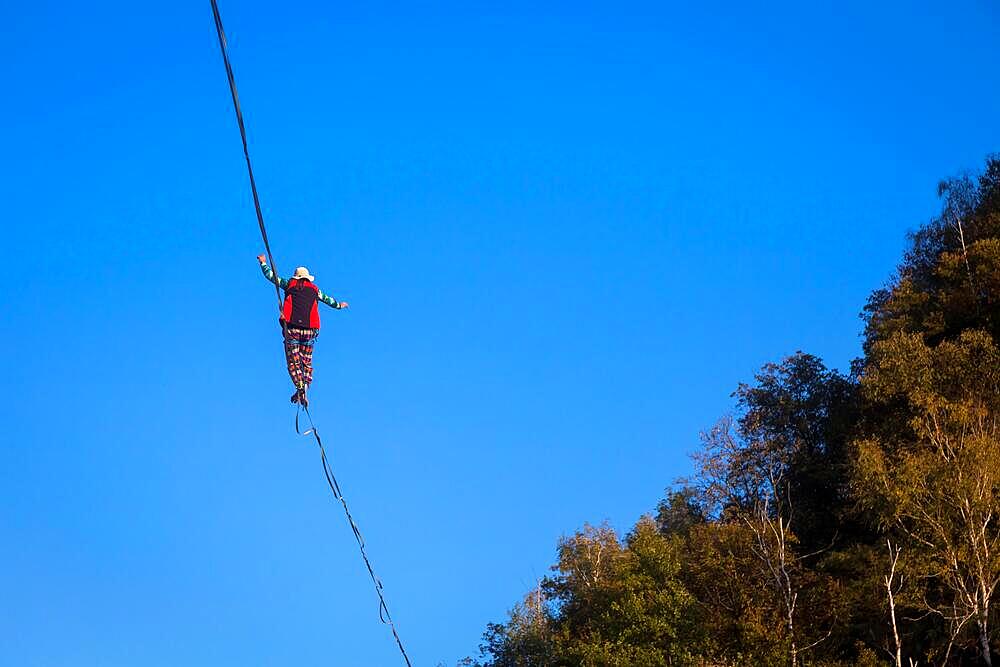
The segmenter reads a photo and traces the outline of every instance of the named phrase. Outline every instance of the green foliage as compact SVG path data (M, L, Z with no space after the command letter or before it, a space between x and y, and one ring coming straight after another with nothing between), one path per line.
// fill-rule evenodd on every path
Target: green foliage
M710 642L708 655L718 660L728 660L737 664L784 665L784 626L781 618L780 603L771 587L763 583L766 576L759 560L753 553L754 536L749 528L743 524L713 522L696 527L689 532L683 543L685 558L681 578L687 589L698 601L704 618L712 620L708 632Z
M1000 256L996 250L1000 233L1000 157L989 158L981 176L974 180L966 175L940 184L939 191L943 197L942 213L939 217L911 235L911 247L898 269L897 277L888 288L876 291L865 308L867 353L877 341L886 340L896 333L920 334L930 345L955 336L967 329L983 329L996 339L1000 333L1000 292L996 288L1000 279Z
M874 345L864 384L874 401L904 397L912 415L910 431L891 437L870 437L859 442L856 464L856 486L859 498L884 528L896 534L909 551L916 580L934 583L924 606L945 620L956 643L988 645L991 632L990 609L1000 578L1000 409L1000 352L989 334L981 331L964 331L954 341L946 340L932 348L921 335L899 333Z
M694 477L669 489L651 517L643 517L622 540L609 525L589 526L560 541L554 572L512 609L505 623L489 625L482 646L482 665L496 667L617 666L894 666L898 651L903 665L991 665L998 638L996 594L1000 573L1000 158L990 158L979 177L964 176L941 183L942 214L915 232L893 281L873 293L865 308L864 358L856 361L849 377L827 368L818 358L801 352L762 368L752 382L735 390L736 411L704 434Z
M695 601L677 577L681 569L680 542L662 535L649 517L641 519L622 544L609 526L588 527L559 543L559 562L553 575L511 612L507 624L489 626L483 650L492 657L488 664L497 666L556 665L660 666L692 664L698 648L703 646L701 615Z
M665 498L660 501L657 509L656 522L660 532L666 535L685 534L694 527L705 523L707 519L695 489L684 487L674 490L670 490Z

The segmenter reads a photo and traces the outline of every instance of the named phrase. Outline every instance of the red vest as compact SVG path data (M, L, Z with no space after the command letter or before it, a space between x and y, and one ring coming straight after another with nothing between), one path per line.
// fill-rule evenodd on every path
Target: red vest
M303 279L290 279L285 290L286 294L282 310L282 319L289 327L319 329L320 323L318 308L318 301L319 289L310 281Z

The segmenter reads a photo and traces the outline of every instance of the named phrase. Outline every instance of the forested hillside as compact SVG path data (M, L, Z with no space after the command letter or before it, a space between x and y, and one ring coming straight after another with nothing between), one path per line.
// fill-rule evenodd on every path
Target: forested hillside
M495 667L575 665L601 666L704 665L991 665L1000 658L1000 612L995 597L1000 571L1000 160L995 156L976 176L955 178L940 184L941 215L915 232L893 278L864 305L863 356L844 374L804 351L764 366L751 382L736 387L734 412L708 427L694 456L694 474L670 487L656 508L621 537L610 525L586 526L560 541L553 572L511 609L508 619L487 627L477 664Z

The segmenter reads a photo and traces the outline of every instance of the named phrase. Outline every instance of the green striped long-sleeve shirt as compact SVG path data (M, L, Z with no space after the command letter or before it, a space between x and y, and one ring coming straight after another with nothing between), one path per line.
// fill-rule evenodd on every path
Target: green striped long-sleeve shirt
M283 290L287 288L288 284L288 280L276 275L273 271L266 263L262 263L261 268L265 278L276 285ZM318 292L318 300L335 309L340 309L341 305L337 300L317 288Z

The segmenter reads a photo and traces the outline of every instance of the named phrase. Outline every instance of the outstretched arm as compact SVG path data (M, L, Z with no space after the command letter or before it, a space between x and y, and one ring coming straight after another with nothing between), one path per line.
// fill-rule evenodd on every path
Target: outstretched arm
M346 302L339 302L331 296L319 290L318 299L323 303L336 309L347 309L350 305Z
M262 272L265 278L276 285L281 289L287 288L288 282L287 280L276 275L266 263L265 257L262 255L258 255L257 258L260 264Z

